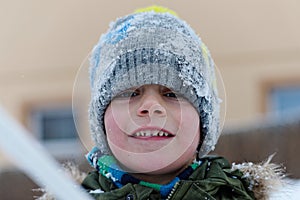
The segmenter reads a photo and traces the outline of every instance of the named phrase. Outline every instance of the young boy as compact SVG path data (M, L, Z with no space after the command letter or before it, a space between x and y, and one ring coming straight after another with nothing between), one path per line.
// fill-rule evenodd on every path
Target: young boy
M169 12L160 13L161 8L152 8L157 11L144 11L126 16L113 23L107 33L102 36L93 50L91 58L90 75L91 86L90 119L91 132L96 146L86 157L96 170L90 173L81 184L95 199L246 199L255 199L254 193L251 189L250 179L245 178L240 170L231 170L231 165L222 157L205 156L214 148L220 134L219 121L219 100L217 92L213 61L209 52L203 42L186 23Z

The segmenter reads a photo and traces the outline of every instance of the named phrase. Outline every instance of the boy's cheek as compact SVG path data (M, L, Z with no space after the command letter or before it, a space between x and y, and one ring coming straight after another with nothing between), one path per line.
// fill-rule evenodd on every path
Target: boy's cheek
M126 140L126 136L123 132L115 122L116 121L112 118L108 118L107 117L105 125L106 123L105 129L106 135L109 145L111 144L109 143L113 143L121 148L125 146L124 140Z
M113 135L119 134L120 131L121 133L120 127L119 129L120 123L117 123L116 119L111 111L112 110L108 108L105 114L104 119L105 127L105 131L107 136L115 136Z
M123 124L126 123L125 120L125 119L129 117L124 116L125 112L123 112L123 109L119 107L114 104L110 104L105 113L104 118L105 127L111 127L118 126L122 129Z

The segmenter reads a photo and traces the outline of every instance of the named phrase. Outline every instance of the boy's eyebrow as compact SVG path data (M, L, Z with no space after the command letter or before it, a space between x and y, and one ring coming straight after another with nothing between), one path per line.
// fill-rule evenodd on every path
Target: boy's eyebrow
M136 90L140 88L141 87L130 87L132 88L128 88L122 91L123 93L123 91Z
M166 91L170 91L174 92L175 91L170 88L160 85L160 91L162 92Z
M134 92L138 90L138 89L142 87L131 87L133 88L129 88L121 91L116 94L116 96L121 94L125 92ZM139 90L139 92L140 92L140 91Z

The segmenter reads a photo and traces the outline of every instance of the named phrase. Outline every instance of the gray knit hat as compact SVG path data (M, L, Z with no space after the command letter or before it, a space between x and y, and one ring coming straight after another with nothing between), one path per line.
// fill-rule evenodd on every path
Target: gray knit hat
M104 126L104 114L113 97L120 92L132 87L138 87L147 84L159 84L167 87L184 96L195 107L199 114L201 125L201 141L199 145L199 158L213 150L220 134L219 125L219 105L220 101L218 97L216 83L214 68L214 63L206 46L190 27L190 26L177 17L169 13L159 13L152 11L148 12L136 13L118 19L112 24L107 32L101 36L99 41L93 49L90 61L91 100L89 110L90 124L92 136L98 148L105 154L110 154L107 142Z

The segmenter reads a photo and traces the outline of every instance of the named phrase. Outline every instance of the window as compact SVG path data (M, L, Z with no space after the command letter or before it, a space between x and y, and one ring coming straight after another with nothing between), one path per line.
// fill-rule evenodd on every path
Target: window
M277 116L275 117L283 118L287 116L288 115L300 115L300 85L285 85L281 86L278 86L274 87L270 90L269 97L269 104L268 102L269 111L275 114Z
M81 146L78 137L75 125L73 118L73 114L71 106L59 106L55 107L51 106L52 107L44 107L34 108L31 113L31 127L33 132L40 141L48 149L50 153L57 157L66 158L71 156L75 156L81 153Z
M73 119L72 114L72 112L68 109L63 109L61 110L52 110L40 112L39 113L42 126L40 127L42 128L41 133L41 138L43 141L52 140L67 139L71 139L76 138L76 130Z

